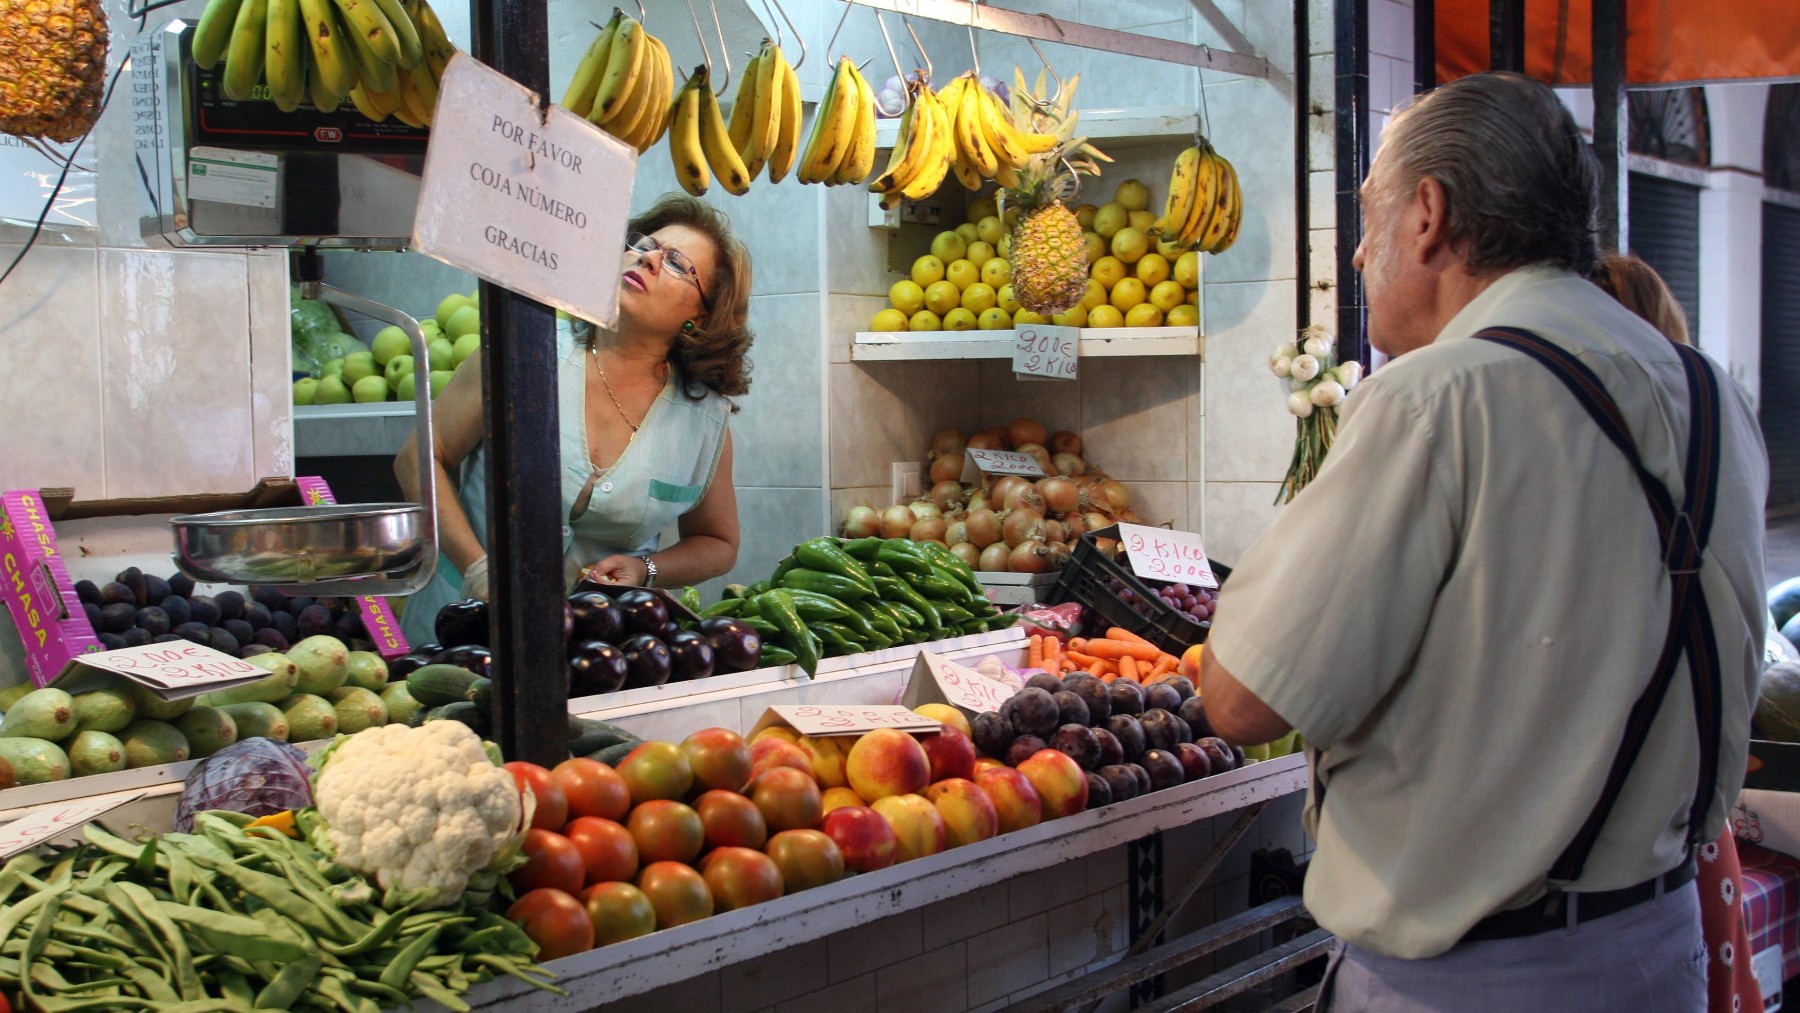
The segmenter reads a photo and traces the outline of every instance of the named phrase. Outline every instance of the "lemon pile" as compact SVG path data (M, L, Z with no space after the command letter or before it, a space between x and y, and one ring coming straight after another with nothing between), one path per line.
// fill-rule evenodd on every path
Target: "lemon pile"
M1199 252L1156 237L1162 223L1147 209L1152 198L1148 186L1131 178L1121 183L1108 204L1082 204L1074 210L1084 232L1089 272L1087 294L1076 307L1048 318L1021 307L1012 294L1009 225L990 196L970 202L967 221L934 237L930 252L914 260L909 277L893 283L888 294L889 306L873 315L872 331L1004 330L1019 325L1048 323L1091 328L1190 326L1198 325Z

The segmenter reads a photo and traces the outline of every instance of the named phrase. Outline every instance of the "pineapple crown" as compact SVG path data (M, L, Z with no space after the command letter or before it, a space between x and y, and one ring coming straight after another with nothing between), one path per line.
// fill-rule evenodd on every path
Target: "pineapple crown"
M1099 176L1101 171L1100 162L1114 161L1075 132L1080 114L1071 107L1080 79L1079 73L1060 83L1054 95L1047 95L1045 73L1040 70L1033 85L1028 87L1022 71L1015 66L1015 83L1010 96L1010 113L1014 126L1021 132L1051 134L1060 142L1048 151L1032 156L1020 170L1020 185L1002 192L1004 203L1026 207L1040 207L1055 202L1072 203L1078 190L1080 175Z

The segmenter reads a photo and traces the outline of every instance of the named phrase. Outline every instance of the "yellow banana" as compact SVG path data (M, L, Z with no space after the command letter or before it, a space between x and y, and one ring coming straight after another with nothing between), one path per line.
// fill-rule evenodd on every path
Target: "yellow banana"
M366 53L392 68L401 62L396 30L375 0L334 0L352 34L359 42L359 54ZM365 62L363 71L366 77L369 69Z
M415 0L415 18L428 59L435 54L440 58L442 63L447 64L449 57L456 51L435 11L426 0ZM441 70L434 67L434 75L441 76Z
M309 72L315 69L322 85L341 100L356 83L358 75L354 54L348 51L352 44L342 36L337 18L333 15L330 0L298 0L311 55Z
M203 69L213 69L224 56L227 46L231 39L242 0L209 0L199 20L191 39L191 55L196 64Z
M1175 238L1179 236L1192 208L1201 159L1201 154L1197 146L1191 146L1179 155L1172 170L1162 219L1165 224L1165 238Z
M403 83L411 90L407 93L417 100L415 108L420 118L426 126L430 126L434 117L439 90L436 77L432 72L427 61L423 61L401 74Z
M1231 184L1229 164L1214 151L1209 154L1216 167L1216 175L1219 182L1217 189L1218 195L1214 210L1197 244L1206 252L1213 252L1214 248L1224 237L1229 228L1230 222L1231 205L1236 202L1237 196Z
M342 102L345 96L331 90L322 78L320 66L316 63L309 63L308 68L308 100L315 109L327 113L335 111Z
M756 111L755 93L759 69L767 53L769 43L765 42L762 50L744 67L740 77L740 88L733 102L728 125L728 131L735 149L742 155L748 156L751 137L751 123Z
M995 180L1002 188L1011 189L1019 189L1023 183L1019 170L1001 161L995 176Z
M222 81L222 90L227 98L240 101L247 100L261 78L265 56L265 47L267 0L246 0L240 7L226 56Z
M775 54L783 80L781 118L776 145L770 154L768 165L768 179L772 184L786 177L793 166L799 147L799 140L803 125L802 100L796 73L777 47Z
M274 103L282 112L293 112L306 100L308 88L307 81L306 58L308 48L305 26L297 0L268 0L266 16L264 74Z
M1215 255L1223 253L1232 246L1239 232L1244 206L1243 195L1238 183L1235 167L1228 161L1221 159L1229 180L1233 194L1228 225L1223 236L1210 252Z
M677 177L684 189L695 197L706 194L711 178L700 137L700 96L694 78L690 78L676 100L669 145Z
M979 130L984 142L993 153L997 161L996 177L1002 170L1015 169L1024 165L1029 156L1013 145L1013 137L1005 127L1006 113L1000 108L998 97L977 82L975 88Z
M785 106L781 90L785 84L785 76L780 72L780 50L772 43L765 43L764 52L757 67L757 77L754 95L754 115L751 122L746 164L753 177L767 161L779 141L782 113Z
M576 115L586 117L592 105L611 44L617 33L623 14L615 8L614 16L597 35L584 54L566 91L560 104Z
M399 0L375 0L393 30L399 57L396 65L401 69L410 69L424 59L423 43L415 21Z
M710 77L704 69L697 73L699 97L699 136L703 152L720 184L733 195L743 195L749 191L750 176L747 169L731 143L723 117L710 85Z
M645 130L636 146L641 154L646 151L660 139L667 129L670 107L673 96L673 73L672 60L666 46L654 36L648 36L652 54L655 58L653 87L647 99L652 113Z
M924 129L923 141L926 146L920 170L900 192L905 199L918 200L930 195L940 187L949 170L953 159L951 129L948 112L940 98L927 87L922 87L921 92L920 126L914 129Z
M634 147L640 136L649 132L654 111L649 100L649 93L654 91L654 77L653 70L657 63L653 47L646 45L644 51L645 66L638 76L636 85L642 93L625 96L617 105L617 114L604 124L603 128L625 143Z
M622 115L628 99L636 92L644 67L646 52L645 34L641 25L634 19L626 15L613 45L606 70L588 118L604 126L611 123Z
M348 96L351 100L361 115L373 122L381 122L385 120L388 114L374 104L370 99L364 85L359 82L351 91Z
M983 178L991 178L998 170L998 163L994 151L985 143L980 125L980 107L978 93L983 90L978 80L970 76L967 80L960 97L956 128L958 143L963 149L969 161Z
M350 38L351 48L356 57L359 79L368 86L370 91L388 91L397 85L398 69L394 63L384 60L372 49L363 34L347 27L345 37ZM340 9L340 20L345 20Z
M1177 234L1178 241L1190 246L1198 243L1208 226L1219 202L1221 179L1218 163L1212 159L1210 145L1199 146L1199 158L1193 183L1193 196L1191 206Z
M838 166L843 160L852 141L857 93L855 82L850 76L853 66L847 57L841 57L825 100L820 103L815 113L812 134L801 160L800 180L807 183L820 183L832 180Z
M876 134L876 112L874 91L866 79L852 64L850 71L857 90L854 127L851 142L844 158L833 177L834 181L841 184L859 184L868 178L873 168Z
M896 188L897 181L908 179L912 170L920 160L922 147L916 143L915 129L917 118L918 102L915 89L909 85L907 103L902 114L888 164L880 176L869 184L870 191L876 193L887 193Z

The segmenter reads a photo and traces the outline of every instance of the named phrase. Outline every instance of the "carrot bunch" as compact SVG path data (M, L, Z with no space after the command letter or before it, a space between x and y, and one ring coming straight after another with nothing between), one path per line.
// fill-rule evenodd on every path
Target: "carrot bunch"
M1146 685L1177 671L1179 659L1144 638L1118 627L1109 627L1103 637L1069 639L1066 649L1055 637L1032 635L1028 654L1028 665L1061 676L1080 670L1109 683L1121 677Z

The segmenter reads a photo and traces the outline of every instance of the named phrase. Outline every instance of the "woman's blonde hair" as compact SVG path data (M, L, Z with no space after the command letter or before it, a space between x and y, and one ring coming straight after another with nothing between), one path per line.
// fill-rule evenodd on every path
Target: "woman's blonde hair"
M1676 344L1690 344L1690 339L1684 310L1666 283L1651 265L1636 255L1613 252L1601 256L1591 280L1622 305L1649 323Z

